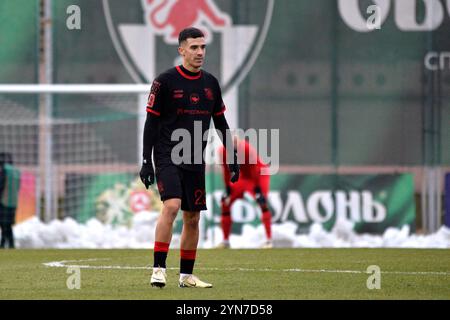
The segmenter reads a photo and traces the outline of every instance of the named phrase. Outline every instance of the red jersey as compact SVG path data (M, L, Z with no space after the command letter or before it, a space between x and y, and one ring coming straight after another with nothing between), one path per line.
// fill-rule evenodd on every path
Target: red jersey
M240 176L239 180L244 179L253 181L255 185L259 185L260 178L261 174L261 169L267 167L267 165L263 163L261 159L258 155L254 147L250 145L247 141L243 140L239 140L237 144L237 149L238 159L244 155L245 155L245 163L240 163ZM226 160L225 151L225 147L221 145L218 150L219 156L222 160L223 173L224 181L226 186L231 185L230 178L230 172Z

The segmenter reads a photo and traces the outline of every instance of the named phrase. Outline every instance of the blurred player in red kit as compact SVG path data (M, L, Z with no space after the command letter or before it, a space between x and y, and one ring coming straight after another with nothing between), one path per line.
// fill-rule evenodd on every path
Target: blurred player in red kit
M223 242L217 247L222 248L230 248L229 238L231 231L232 224L231 211L232 204L238 199L243 199L245 191L252 195L261 209L262 213L261 219L265 229L266 237L267 241L263 244L263 248L273 248L271 229L271 220L272 216L267 203L270 181L270 175L263 175L262 170L268 167L261 159L252 145L244 140L234 136L234 144L238 157L245 157L244 163L240 162L240 177L238 181L233 184L230 180L230 171L227 164L225 148L221 145L218 150L218 155L221 160L223 171L224 182L226 190L221 201L221 225L223 233Z

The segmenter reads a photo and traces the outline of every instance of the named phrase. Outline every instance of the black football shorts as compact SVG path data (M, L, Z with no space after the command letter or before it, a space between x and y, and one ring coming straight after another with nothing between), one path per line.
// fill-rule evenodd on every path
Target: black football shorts
M158 168L157 166L155 172L157 185L162 202L163 201L173 198L177 198L181 199L181 210L188 211L197 211L206 210L205 173L204 171L191 171L183 169L174 165L169 165Z

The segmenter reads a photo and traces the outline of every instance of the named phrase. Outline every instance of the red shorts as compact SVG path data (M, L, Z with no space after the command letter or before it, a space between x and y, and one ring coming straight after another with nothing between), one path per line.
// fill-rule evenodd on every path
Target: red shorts
M246 179L241 177L236 183L230 183L231 189L231 194L230 201L231 203L238 199L242 199L244 195L244 192L247 192L254 196L254 189L256 185L253 180ZM267 199L268 194L270 186L270 175L261 175L259 179L259 185L264 196Z

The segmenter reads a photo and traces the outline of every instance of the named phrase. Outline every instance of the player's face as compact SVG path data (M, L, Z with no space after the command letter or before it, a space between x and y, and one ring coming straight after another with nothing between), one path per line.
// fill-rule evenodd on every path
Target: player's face
M206 43L204 37L200 38L189 38L180 45L179 52L183 59L183 64L188 70L193 71L198 71L201 67L204 61L206 49Z

